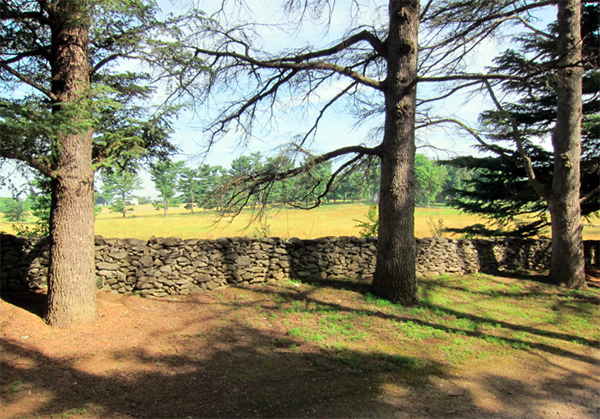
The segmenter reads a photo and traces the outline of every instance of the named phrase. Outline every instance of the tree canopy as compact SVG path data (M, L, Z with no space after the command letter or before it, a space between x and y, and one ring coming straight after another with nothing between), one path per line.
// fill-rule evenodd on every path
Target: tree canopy
M480 119L485 128L486 137L501 154L494 157L458 157L446 162L455 167L472 169L475 175L462 186L451 190L453 197L450 204L467 212L481 215L496 222L496 230L489 230L481 225L468 227L456 231L472 234L521 236L540 235L549 226L548 205L530 185L527 174L520 161L521 157L519 151L512 147L514 141L512 128L504 113L494 109L483 112ZM556 81L552 61L557 59L557 46L551 37L536 33L527 33L517 38L519 49L509 49L495 59L495 72L526 75L526 79L505 82L502 89L518 100L503 104L505 111L509 113L521 134L525 153L530 159L538 181L548 190L551 186L554 168L552 152L544 148L541 142L551 134L556 120L557 97L553 85ZM600 5L584 5L582 12L582 31L584 67L583 82L583 103L581 171L581 215L589 216L600 210L600 196L597 192L600 172L600 74L598 70L598 53L600 46ZM556 36L557 26L555 21L546 28L546 33ZM488 151L490 147L480 144L481 149Z
M163 156L175 150L169 141L170 118L178 108L172 101L194 85L194 77L185 77L189 69L195 74L206 70L204 63L188 50L178 47L186 33L196 32L206 21L200 12L192 9L185 15L159 18L159 10L153 1L17 0L0 4L0 158L14 160L34 169L51 179L50 259L47 322L58 327L69 327L96 317L93 248L93 172L100 167L129 166L142 157ZM148 112L148 102L156 87L165 89L167 100L162 108ZM128 70L135 61L145 66L147 72Z

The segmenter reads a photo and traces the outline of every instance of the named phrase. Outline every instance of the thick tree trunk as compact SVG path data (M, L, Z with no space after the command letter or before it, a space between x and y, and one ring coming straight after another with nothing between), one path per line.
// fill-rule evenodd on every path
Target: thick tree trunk
M414 206L415 202L414 183L415 140L414 136L419 18L419 0L405 1L391 0L389 8L390 16L390 29L387 44L388 51L387 74L385 89L386 118L384 139L380 147L382 160L381 171L379 210L380 223L378 235L378 248L376 268L372 286L374 293L392 301L407 305L418 304L416 277L414 223Z
M582 106L582 85L583 67L581 66L582 54L581 27L581 2L577 0L563 0L558 3L559 44L558 49L560 59L559 64L562 68L557 71L557 117L552 139L554 151L554 170L551 197L548 203L551 216L552 234L552 247L550 277L552 282L572 288L585 286L584 253L579 199L580 181L581 130Z
M70 120L69 127L58 134L54 152L56 167L52 182L52 201L50 231L51 246L50 255L48 301L45 316L46 321L53 326L67 328L97 318L95 279L94 247L93 187L92 152L92 130L83 126L89 85L88 43L89 23L84 2L71 1L53 3L52 52L54 59L52 89L61 105L55 105L55 112L67 115Z

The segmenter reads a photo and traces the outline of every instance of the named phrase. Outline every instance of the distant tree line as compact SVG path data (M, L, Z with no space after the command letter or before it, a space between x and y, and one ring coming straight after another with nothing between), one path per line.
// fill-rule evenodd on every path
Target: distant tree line
M166 216L169 209L183 204L192 214L196 209L211 210L222 210L227 196L221 192L239 177L259 173L271 166L286 170L296 167L295 162L286 157L269 157L257 152L235 158L228 169L219 165L202 164L191 168L182 161L165 160L151 166L150 171L151 178L158 193L158 199L152 200L137 194L142 188L142 180L135 170L128 168L103 170L98 174L96 205L109 205L110 211L120 213L125 217L134 210L133 204L151 203ZM276 181L268 191L258 191L249 197L251 206L261 204L305 207L320 199L327 203L365 202L376 203L378 199L378 182L381 166L364 163L337 177L335 183L329 185L325 182L332 177L331 161L318 166L308 175ZM451 192L460 189L473 182L473 170L444 165L421 154L417 154L415 163L416 201L420 207L447 202L453 198ZM27 198L0 198L0 211L9 222L23 222L30 214L37 218L36 227L15 227L21 235L47 235L50 206L50 189L47 181L40 177L31 182Z
M151 178L160 196L152 203L167 216L169 208L182 204L193 213L197 209L224 210L224 204L229 198L228 194L235 193L235 188L231 188L240 177L257 175L270 170L289 170L299 166L287 156L270 157L254 151L248 155L243 155L233 160L229 169L219 165L203 164L192 168L181 161L174 162L166 160L153 165L150 169ZM265 205L286 205L294 207L309 207L317 202L333 203L358 202L376 203L378 198L380 166L366 161L341 173L332 184L328 184L333 172L332 163L328 161L314 167L310 173L292 178L278 180L265 190L257 190L249 195L247 204L251 207ZM445 166L418 153L415 166L417 204L423 206L446 202L450 197L446 190L462 187L471 176L469 170ZM139 175L127 170L102 173L99 200L110 204L111 211L123 213L124 218L130 210L136 191L142 187Z

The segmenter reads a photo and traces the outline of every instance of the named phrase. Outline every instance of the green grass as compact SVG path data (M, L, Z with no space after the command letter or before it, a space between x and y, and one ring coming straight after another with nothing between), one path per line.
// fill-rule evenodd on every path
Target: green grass
M287 337L301 346L307 344L315 345L324 350L337 351L336 358L345 365L365 371L383 366L366 365L361 353L376 348L385 356L401 365L410 365L412 359L426 359L451 365L462 365L473 359L509 356L517 352L573 350L573 346L597 346L600 335L598 326L600 293L596 290L568 290L534 281L495 277L488 275L473 275L460 277L446 276L430 279L420 279L421 306L415 307L403 307L370 294L358 295L355 291L336 290L337 305L327 299L315 297L323 290L313 285L287 283L286 288L298 292L297 298L277 298L270 317L288 330Z
M9 393L14 394L21 392L23 389L23 383L21 380L17 380L12 382L9 387Z

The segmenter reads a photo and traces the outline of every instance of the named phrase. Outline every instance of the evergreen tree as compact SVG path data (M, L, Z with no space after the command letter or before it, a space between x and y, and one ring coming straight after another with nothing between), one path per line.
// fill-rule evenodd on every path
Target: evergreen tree
M110 209L113 212L120 212L125 219L127 211L133 211L132 204L133 192L142 188L142 180L137 174L127 169L113 171L103 171L101 177L103 195L107 201L112 202Z
M221 166L212 166L204 163L198 170L198 176L200 183L199 192L200 190L199 201L201 206L207 209L222 208L222 203L218 191L217 193L218 188L226 182L227 177L227 170Z
M173 148L168 141L170 116L177 108L170 107L151 115L145 114L153 80L172 80L168 88L192 87L195 79L186 77L187 70L204 71L206 67L193 53L180 47L187 26L190 33L197 29L189 26L206 21L194 10L189 15L159 19L156 4L150 1L49 0L45 1L15 0L0 2L0 83L2 94L0 101L0 157L21 162L51 179L50 256L48 300L44 319L53 326L67 328L96 318L95 288L93 179L95 168L115 166L118 160L128 163L143 156L168 154ZM153 75L122 71L118 65L125 60L142 62Z
M189 206L190 212L194 214L194 207L202 193L201 188L201 180L199 176L199 171L188 167L183 167L181 171L178 183L178 190L181 194L181 199L187 203L186 208Z
M15 198L9 200L5 202L1 210L7 220L13 222L19 222L23 221L28 216L30 212L30 208L28 202L23 199Z
M155 204L156 209L163 208L164 212L164 217L167 217L168 210L176 194L180 174L184 166L184 161L174 162L168 160L164 160L152 165L150 170L151 178L154 183L156 188L159 192L160 204Z
M525 237L543 234L551 223L548 214L548 203L531 187L518 150L510 148L513 141L512 127L502 112L494 110L482 113L481 120L488 129L488 137L503 155L495 157L460 157L444 162L452 167L473 170L474 176L463 185L450 187L446 190L452 197L449 204L468 213L477 214L493 222L497 228L490 229L481 224L450 230L475 235L496 235ZM549 190L552 184L554 165L552 152L545 150L537 141L550 136L556 120L557 98L555 88L555 75L547 62L539 63L540 56L548 60L557 59L556 43L549 41L547 37L530 34L519 38L521 49L507 51L496 59L498 66L494 71L507 72L531 76L524 82L511 81L504 84L505 90L521 98L516 103L503 104L518 126L526 154L530 157L537 181ZM582 38L584 43L583 108L580 198L591 196L581 202L581 215L590 216L600 210L600 195L592 193L597 190L600 170L600 75L598 68L600 45L600 5L585 5L582 10ZM554 22L547 31L556 35L557 27Z

